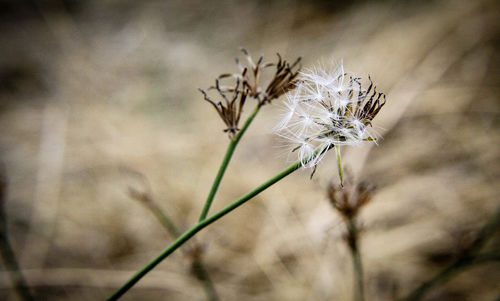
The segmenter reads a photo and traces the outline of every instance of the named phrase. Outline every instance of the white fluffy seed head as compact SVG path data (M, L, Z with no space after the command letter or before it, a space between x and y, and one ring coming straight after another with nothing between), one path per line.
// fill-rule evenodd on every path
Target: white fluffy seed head
M374 87L371 83L367 90L362 88L360 78L346 73L341 63L332 68L317 67L300 72L296 88L287 94L287 99L284 105L284 111L275 129L279 134L289 142L292 151L297 153L298 158L304 167L314 167L324 156L327 150L333 146L350 145L356 145L368 140L373 140L374 136L368 128L371 124L371 121L385 103L385 95L376 92ZM384 103L381 102L383 95Z

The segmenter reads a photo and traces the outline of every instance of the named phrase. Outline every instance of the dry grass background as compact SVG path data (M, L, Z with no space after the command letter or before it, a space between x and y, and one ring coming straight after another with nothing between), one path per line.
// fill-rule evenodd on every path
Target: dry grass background
M21 265L39 300L102 300L171 241L149 211L128 196L126 188L149 189L182 230L192 225L198 216L228 141L221 122L196 89L210 86L217 75L233 70L240 45L271 60L277 51L290 60L303 55L303 67L342 58L348 71L372 76L389 101L375 122L384 138L380 145L346 149L345 163L357 177L378 184L374 200L362 211L363 228L362 249L369 300L390 300L403 295L444 266L455 251L456 234L478 228L499 204L499 112L499 5L493 1L436 0L432 1L356 1L352 4L322 1L52 1L2 1L0 16L0 153L8 178L7 213L11 238ZM341 238L343 231L339 216L330 208L325 195L326 184L336 177L335 156L329 156L311 181L308 172L298 171L195 237L206 249L204 260L223 300L349 300L352 291L350 258ZM279 100L264 108L237 150L215 201L215 211L287 166L281 143L271 132L279 107ZM142 280L123 300L205 300L203 290L189 275L187 262L177 252ZM493 300L499 296L499 264L488 264L468 271L431 293L427 300ZM16 300L5 271L0 272L0 300Z

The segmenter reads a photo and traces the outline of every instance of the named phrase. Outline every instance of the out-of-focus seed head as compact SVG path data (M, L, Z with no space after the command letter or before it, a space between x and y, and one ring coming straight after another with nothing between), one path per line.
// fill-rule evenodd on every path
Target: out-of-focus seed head
M352 177L348 177L344 183L344 186L337 185L333 183L330 184L327 190L327 195L331 205L346 219L350 219L357 216L361 208L370 202L375 192L375 186L366 182L361 182L357 184L353 184Z

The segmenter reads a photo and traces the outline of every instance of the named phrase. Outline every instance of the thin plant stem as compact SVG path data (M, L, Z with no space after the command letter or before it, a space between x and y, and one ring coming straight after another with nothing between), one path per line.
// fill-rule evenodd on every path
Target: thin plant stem
M212 203L221 181L224 175L235 149L239 142L241 138L259 111L261 106L257 105L253 111L249 116L245 122L243 126L236 136L231 139L222 162L220 166L217 174L215 178L210 191L208 195L201 213L199 218L199 222L203 221L207 216Z
M194 277L202 284L209 301L216 301L220 300L216 291L215 286L200 257L198 256L194 256L189 250L185 250L184 254L191 259L191 264L192 266L191 271ZM135 198L151 211L156 218L162 225L167 232L174 238L179 237L181 233L177 228L170 217L165 213L150 195L140 195L131 189L131 194L133 198Z
M0 167L0 253L2 260L9 275L14 289L21 300L28 301L34 300L27 283L21 271L13 249L8 236L7 221L4 209L4 204L6 200L6 192L7 182L1 164Z
M485 254L480 254L462 257L456 261L451 265L438 273L430 279L421 284L418 288L413 291L406 297L399 299L399 301L417 301L422 299L428 292L432 288L449 280L454 276L463 271L467 268L479 264L488 263L494 261L500 261L500 253L489 253Z
M4 233L5 229L1 229L2 233L0 233L0 250L3 261L11 279L12 285L21 300L35 300L32 296L26 281L22 273L21 272L12 247L5 231Z
M363 269L359 247L359 231L356 225L356 221L354 217L352 217L347 220L348 235L348 239L349 249L351 252L353 262L354 284L353 288L355 301L365 301L364 292L364 282Z
M181 233L174 224L169 216L165 213L163 211L155 202L150 202L146 204L146 206L163 226L172 237L178 237Z
M344 179L343 175L343 171L341 159L340 145L336 145L338 146L335 146L337 161L339 177L340 177L340 183L343 188L343 179Z
M216 301L220 300L214 284L209 274L204 265L200 259L195 259L192 263L192 271L194 275L196 275L197 279L199 279L203 286L208 298L208 300L212 301Z
M134 275L121 287L112 294L107 300L117 300L131 288L144 276L162 261L180 247L197 233L206 227L240 206L274 184L295 171L303 165L300 161L297 161L292 164L262 184L211 216L199 222L180 236L166 248L155 258ZM313 158L316 154L316 153L310 156L309 160Z

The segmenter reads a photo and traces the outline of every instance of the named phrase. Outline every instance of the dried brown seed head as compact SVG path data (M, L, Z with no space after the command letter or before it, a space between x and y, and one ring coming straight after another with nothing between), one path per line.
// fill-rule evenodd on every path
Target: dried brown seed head
M333 183L330 184L327 190L327 195L332 206L345 218L350 219L357 216L361 208L365 206L372 198L375 191L375 186L366 182L361 182L357 184L353 184L352 177L345 177L344 186L337 185Z
M239 73L226 73L219 76L215 81L215 86L210 87L208 90L216 90L222 100L220 101L215 101L210 98L205 90L199 89L204 96L205 100L212 104L227 127L224 131L228 133L231 139L239 130L238 125L247 96L256 99L260 107L268 103L294 88L300 67L300 57L291 65L278 54L278 63L264 63L262 55L255 63L246 49L241 49L246 58L247 63L244 65L236 58L236 62L239 68ZM273 77L266 85L262 85L261 80L264 70L274 66L276 68ZM234 79L234 84L226 86L219 83L224 79Z
M234 87L221 87L220 84L219 79L216 79L216 83L214 87L210 87L209 90L216 89L223 101L214 102L203 89L198 89L204 96L205 100L211 103L227 127L224 131L228 133L229 137L233 138L235 134L239 131L238 125L241 115L248 93L247 89L240 89L240 80L237 79Z

